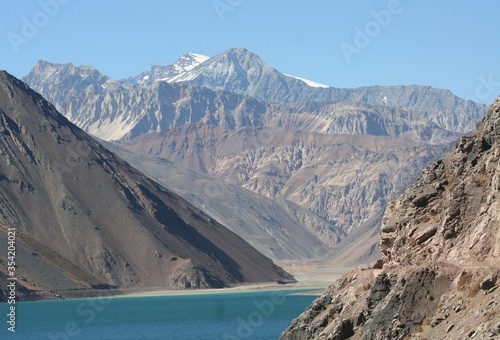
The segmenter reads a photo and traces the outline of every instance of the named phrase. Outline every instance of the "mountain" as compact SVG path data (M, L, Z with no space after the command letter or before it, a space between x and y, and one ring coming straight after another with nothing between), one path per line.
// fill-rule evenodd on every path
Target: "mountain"
M281 339L429 339L461 339L466 338L495 339L500 337L500 293L498 287L500 272L500 199L498 195L500 170L500 97L491 106L486 117L478 124L477 129L472 135L462 137L453 151L440 160L427 167L418 181L389 205L385 214L381 230L380 248L383 256L368 269L356 269L347 273L334 284L282 333Z
M137 76L127 78L126 81L137 86L146 87L157 81L164 81L171 82L174 78L191 70L208 59L210 58L203 55L191 53L188 53L181 56L174 64L165 66L157 65L151 67L151 68Z
M21 81L2 71L0 75L0 181L0 238L5 240L9 228L16 228L16 244L23 257L21 285L35 291L60 290L112 286L119 288L135 287L192 288L225 287L236 283L292 280L291 276L258 252L241 238L177 195L151 180L102 146L57 112L51 104ZM2 266L0 278L6 276L6 266ZM60 281L52 278L53 273L64 279ZM48 271L37 270L38 265L43 265Z
M119 86L104 76L96 76L97 71L86 66L76 67L70 64L59 65L39 62L25 79L36 90L40 91L64 113L67 118L87 132L104 140L127 140L148 132L164 131L191 122L203 122L224 128L232 129L248 125L262 125L265 113L268 109L266 105L252 98L238 95L228 92L216 91L179 84L170 84L166 82L155 82L147 88L138 88L124 82L118 82ZM81 72L80 76L72 76Z
M340 123L339 117L329 120L332 113L339 110L336 116L343 115L346 110L367 110L373 112L372 117L393 110L389 115L411 118L410 124L416 123L456 133L466 133L473 130L475 124L486 112L486 106L454 96L451 92L426 86L376 86L346 89L314 87L295 77L285 75L268 65L256 55L245 49L231 49L212 58L194 57L190 54L181 57L176 64L164 67L161 73L156 67L136 77L136 86L129 81L114 81L88 66L74 66L70 63L62 65L39 61L24 79L31 87L45 96L69 119L87 132L105 140L129 140L147 132L159 132L191 122L202 122L223 128L232 129L248 126L270 126L267 116L283 119L300 114L306 114L331 125ZM138 86L138 80L148 76L148 82ZM351 128L344 129L342 133L359 133ZM364 108L348 108L352 105L364 104ZM274 102L286 102L287 105L269 105ZM347 120L354 126L358 123L351 118ZM167 75L176 73L180 76L174 77ZM325 130L326 134L336 130Z
M244 48L232 48L214 57L168 81L175 82L183 82L193 86L205 87L215 90L222 90L250 96L266 102L307 103L309 108L341 102L353 102L393 107L406 108L422 112L426 115L433 115L446 114L441 119L447 128L457 125L455 121L448 118L449 113L453 112L454 118L460 122L460 130L452 130L464 133L472 131L477 120L484 116L485 106L454 96L450 91L424 86L373 86L350 89L310 86L306 82L291 76L285 75L264 62L260 57Z
M138 83L145 75L136 76L136 81L113 81L88 66L58 65L40 61L24 79L48 98L69 119L87 132L105 140L120 143L130 151L143 155L163 158L195 169L274 200L292 217L326 245L340 248L328 253L341 257L350 264L376 256L377 232L386 203L404 190L426 164L442 155L458 137L473 129L476 123L486 112L486 106L456 97L451 92L426 86L372 86L353 89L325 88L283 74L266 63L256 55L245 49L232 49L196 64L196 58L181 58L178 67L165 66L165 70L178 70L165 77L167 73L148 71L150 84ZM350 247L361 239L367 240L364 254Z
M216 177L208 175L169 161L160 157L142 155L133 153L119 146L107 142L101 141L104 146L162 185L178 194L214 219L218 221L243 238L261 253L275 261L319 258L327 249L322 241L306 230L302 225L303 221L299 220L278 202L265 198L249 190L227 183ZM328 223L316 216L315 222L319 225ZM314 216L309 217L314 220Z
M221 178L228 183L243 187L275 201L297 219L311 233L329 247L334 246L356 229L370 221L371 228L375 228L380 219L373 219L385 206L388 199L400 193L418 175L417 171L444 152L445 146L388 136L333 134L321 134L295 130L246 127L234 131L217 129L207 125L190 124L167 132L144 135L120 146L137 154L163 158ZM370 248L378 240L373 240L364 247Z

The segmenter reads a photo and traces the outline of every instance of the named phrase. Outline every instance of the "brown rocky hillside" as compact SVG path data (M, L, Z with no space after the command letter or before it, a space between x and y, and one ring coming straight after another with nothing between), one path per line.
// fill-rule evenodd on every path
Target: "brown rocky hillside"
M425 169L422 177L402 195L389 205L383 220L380 245L383 257L367 269L358 269L348 272L311 305L282 335L283 339L500 339L500 292L498 288L500 269L500 97L490 108L487 116L478 124L476 132L460 140L453 152Z

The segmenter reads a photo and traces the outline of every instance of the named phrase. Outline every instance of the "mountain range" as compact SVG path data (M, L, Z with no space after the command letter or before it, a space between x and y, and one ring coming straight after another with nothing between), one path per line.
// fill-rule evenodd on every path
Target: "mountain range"
M245 282L293 281L293 277L257 251L241 238L176 194L155 182L106 149L98 142L58 113L55 107L21 81L2 70L0 74L0 198L0 238L7 244L8 227L15 229L18 267L16 273L18 279L20 297L46 296L56 291L67 296L98 288L159 287L177 289L218 288ZM3 287L7 287L7 254L2 251L0 277Z
M51 101L67 118L87 132L106 141L113 142L139 155L169 160L249 190L276 202L294 224L298 224L331 251L327 253L349 264L359 263L377 255L377 231L387 202L405 189L418 175L425 165L445 153L460 135L472 130L477 122L486 112L486 106L454 96L450 91L424 86L374 86L351 89L327 87L281 73L248 50L236 47L211 58L193 54L183 55L174 65L156 66L137 76L121 80L113 80L88 66L62 65L39 61L24 80ZM359 239L368 240L355 255L341 254L340 248L351 253L352 245ZM278 252L291 254L290 249L298 249L296 245L284 246ZM300 258L299 252L293 251L292 259ZM211 213L222 217L224 210ZM258 224L267 225L268 221L262 220Z

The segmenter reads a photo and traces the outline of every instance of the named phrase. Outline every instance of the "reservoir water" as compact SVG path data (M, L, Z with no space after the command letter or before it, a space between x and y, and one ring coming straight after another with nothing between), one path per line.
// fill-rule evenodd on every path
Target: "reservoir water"
M205 293L159 296L135 297L122 297L26 302L16 303L16 333L8 332L8 304L4 303L0 305L2 320L0 334L1 339L148 339L277 339L279 335L316 297L311 295L297 295L298 290Z

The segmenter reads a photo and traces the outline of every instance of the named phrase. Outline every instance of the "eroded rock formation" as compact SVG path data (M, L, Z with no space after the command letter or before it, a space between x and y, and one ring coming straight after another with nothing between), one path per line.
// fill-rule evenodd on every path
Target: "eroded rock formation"
M282 339L494 339L500 338L500 292L498 285L500 270L500 167L500 99L497 99L484 119L478 124L476 132L460 140L453 152L425 169L421 178L401 196L389 204L383 220L380 245L383 256L368 269L358 269L348 272L311 305L282 335Z

